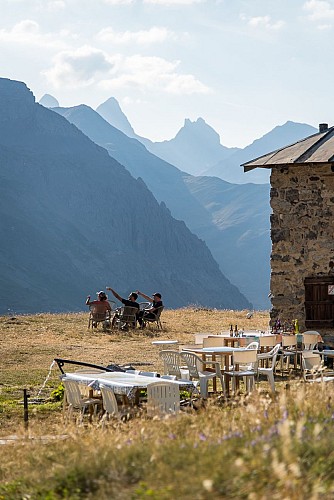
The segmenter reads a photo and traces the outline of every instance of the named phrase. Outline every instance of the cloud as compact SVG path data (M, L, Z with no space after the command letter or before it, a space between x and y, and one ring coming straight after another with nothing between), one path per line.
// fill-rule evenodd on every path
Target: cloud
M162 5L166 6L179 5L190 5L202 3L207 0L143 0L143 3L150 4Z
M49 69L43 72L49 82L57 88L62 87L72 87L79 86L83 87L91 85L97 82L103 76L109 73L113 68L113 61L102 51L88 46L84 46L74 51L63 51L57 54L53 61L53 66Z
M103 2L109 5L126 5L134 3L134 0L103 0Z
M159 57L147 57L139 55L127 57L118 56L114 60L114 65L112 77L104 79L100 82L100 86L106 89L112 90L129 88L134 86L141 91L161 91L173 94L180 94L209 93L210 89L192 75L188 74L180 74L177 72L180 62L176 61L171 62Z
M66 2L63 0L50 0L46 5L50 11L56 11L60 10L65 9L66 5Z
M26 19L14 25L12 29L4 29L0 30L0 41L11 43L25 44L25 46L32 45L36 45L44 47L64 48L65 44L61 39L62 38L70 33L63 31L57 34L49 33L45 34L41 33L39 24L32 20Z
M110 42L116 44L129 44L127 43L145 45L165 42L164 41L168 40L177 39L176 35L172 32L163 27L153 27L148 30L144 30L133 32L129 31L121 32L116 32L111 28L106 28L101 30L97 35L97 39L104 42Z
M266 15L267 16L260 16L248 18L247 16L243 15L241 15L241 19L247 23L250 27L255 28L264 28L265 30L272 31L280 30L285 24L283 20L279 20L275 22L272 21L270 16Z
M330 2L323 0L309 0L303 5L303 9L309 13L308 17L312 22L321 23L317 26L321 29L325 29L330 27L334 21L334 9L330 3Z

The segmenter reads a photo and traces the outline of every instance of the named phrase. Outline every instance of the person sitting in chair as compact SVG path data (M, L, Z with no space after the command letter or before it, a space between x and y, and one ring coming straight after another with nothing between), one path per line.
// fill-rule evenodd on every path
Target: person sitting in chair
M105 316L106 322L105 320L106 326L110 326L109 319L110 319L111 307L108 301L107 295L102 291L99 292L97 292L98 300L90 301L91 295L87 296L86 305L90 306L94 306L92 313L92 326L96 328L97 326L98 319L100 315Z
M156 292L150 297L142 292L138 291L137 290L137 294L143 297L147 300L152 303L150 307L144 310L140 311L139 310L138 318L138 322L142 329L145 325L144 318L155 320L156 318L156 313L159 308L163 307L162 297L160 293ZM153 297L153 302L152 300Z
M98 300L90 301L91 296L89 295L86 300L86 305L90 306L91 305L96 305L97 312L102 313L108 311L112 312L111 311L111 307L108 301L108 298L105 292L101 291L97 292Z
M136 302L138 297L137 293L133 292L129 295L127 299L122 298L117 292L110 287L106 287L107 290L111 291L114 296L125 306L133 307L138 309L138 313L139 312L139 304ZM117 313L116 313L112 321L112 326L115 326L116 322L116 321L119 317ZM136 315L138 321L138 314L137 312Z

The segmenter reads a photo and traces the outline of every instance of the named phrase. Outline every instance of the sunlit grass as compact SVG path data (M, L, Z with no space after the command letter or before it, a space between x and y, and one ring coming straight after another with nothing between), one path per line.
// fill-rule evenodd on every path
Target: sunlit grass
M147 369L161 371L162 365L156 348L151 343L155 338L176 339L183 343L191 343L195 332L207 331L218 333L229 328L230 323L251 329L266 329L269 320L268 313L255 313L251 320L246 320L246 312L189 310L164 311L163 320L164 331L136 331L125 334L120 332L107 333L87 331L87 314L22 316L16 319L0 318L2 361L0 381L0 450L3 458L0 462L0 500L19 500L28 498L45 500L68 499L205 499L227 498L248 499L331 499L334 495L334 455L331 438L334 422L333 385L306 385L296 379L277 381L277 394L273 398L266 382L262 381L251 396L227 401L218 396L211 397L206 407L163 420L146 418L144 414L124 423L113 421L103 428L98 422L81 426L65 425L62 414L62 403L49 400L52 390L59 386L59 370L53 369L42 396L43 404L29 404L29 425L26 431L23 420L23 388L27 388L31 398L35 398L44 381L54 357L74 359L105 365L110 362L146 361Z
M332 388L308 387L297 385L288 391L283 390L275 400L266 394L253 393L251 397L227 405L213 399L205 410L161 420L134 419L126 423L111 423L103 429L95 425L86 427L56 426L48 441L41 428L30 429L34 439L24 438L16 444L1 445L8 459L0 465L1 494L5 498L19 498L23 494L34 494L33 498L167 498L277 498L331 498L334 492L334 457L331 436L333 425Z

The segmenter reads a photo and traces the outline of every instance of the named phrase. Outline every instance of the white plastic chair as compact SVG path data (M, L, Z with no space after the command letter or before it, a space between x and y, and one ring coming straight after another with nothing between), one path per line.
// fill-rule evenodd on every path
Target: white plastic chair
M318 353L314 353L309 351L303 351L302 356L302 360L303 378L305 382L334 382L334 376L325 375L325 367L323 361ZM330 373L333 375L333 372Z
M159 381L148 384L147 389L147 415L152 417L158 415L177 414L180 410L180 395L179 386L169 381Z
M97 398L87 398L82 396L78 382L74 380L69 380L63 379L62 382L65 388L63 410L65 411L67 401L68 405L68 409L67 413L69 420L73 415L73 410L76 409L80 410L80 422L82 422L84 414L89 410L96 415L98 409L101 405L101 400Z
M278 353L281 346L279 342L272 350L266 353L258 354L258 362L257 371L258 375L265 375L267 378L271 388L272 392L275 392L274 372ZM261 361L264 362L266 366L261 366Z
M303 333L303 338L304 350L311 350L315 349L318 343L319 336L319 332L315 331L307 331Z
M116 418L120 420L121 418L126 416L130 412L126 409L120 410L118 406L116 397L113 391L110 387L100 384L99 386L101 391L103 407L105 413L102 418L102 423L107 419L109 420L110 417Z
M264 335L259 337L260 349L265 349L272 348L270 350L275 347L275 346L277 343L276 339L276 335Z
M200 394L202 398L208 398L208 380L218 377L220 380L222 388L225 395L225 386L223 374L221 372L219 363L215 361L203 361L200 357L193 353L184 351L180 353L182 359L186 364L188 368L189 372L189 380L199 380L200 386ZM208 364L212 365L215 371L209 371L205 369Z
M253 389L255 382L255 375L256 373L254 368L257 362L257 350L253 349L246 349L242 351L234 351L232 357L232 361L233 369L225 372L225 376L231 378L232 382L232 392L236 392L236 383L237 379L243 379L245 383L246 391L249 392ZM246 370L240 370L240 366L247 366L251 368Z
M174 375L178 379L189 379L189 373L188 369L182 366L182 360L180 351L168 350L163 350L158 354L162 359L164 363L164 370L166 375Z

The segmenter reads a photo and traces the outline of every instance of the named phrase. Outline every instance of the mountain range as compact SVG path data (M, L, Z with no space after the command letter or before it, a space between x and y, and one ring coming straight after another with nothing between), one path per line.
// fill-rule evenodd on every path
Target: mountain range
M289 122L276 128L244 149L221 146L219 136L201 117L195 122L186 119L184 126L173 140L156 143L137 135L114 97L97 107L96 112L84 104L71 108L52 108L74 124L96 143L106 148L111 156L115 158L129 170L134 177L143 179L158 201L165 202L174 217L184 221L191 230L206 242L224 275L242 291L258 310L270 307L269 292L271 243L270 238L269 170L259 169L244 174L240 164L247 159L256 157L313 133L316 129L308 125ZM217 169L217 176L191 175L187 172L213 171ZM259 184L249 183L255 177Z
M257 169L244 174L241 164L269 152L275 150L302 139L317 132L317 129L307 124L297 123L288 120L284 125L278 126L244 148L228 148L222 145L218 134L202 117L193 122L189 119L185 119L184 125L173 139L160 142L153 142L136 134L120 107L115 98L110 98L95 109L107 121L130 137L136 138L145 145L149 151L177 167L181 170L193 175L215 176L231 183L269 183L270 170L264 169Z
M22 313L45 311L74 311L83 309L86 295L110 285L124 296L138 287L150 294L160 290L167 307L179 307L194 304L210 307L243 309L252 307L248 299L224 276L205 243L190 231L183 221L175 220L164 203L158 202L141 179L136 179L115 159L62 116L35 102L35 98L24 83L1 78L0 83L0 213L1 217L0 234L2 243L0 251L0 313Z
M269 185L258 185L254 184L240 185L232 184L215 177L195 177L184 172L149 152L138 139L130 138L104 120L96 111L84 104L71 108L52 108L56 112L61 114L74 124L92 140L107 149L110 155L124 165L135 178L142 178L157 200L165 203L175 218L185 221L190 230L206 242L224 275L235 284L257 309L265 309L269 307L270 251L271 246L269 220L270 215L269 194Z

